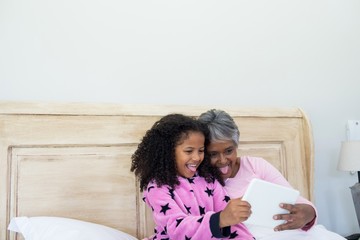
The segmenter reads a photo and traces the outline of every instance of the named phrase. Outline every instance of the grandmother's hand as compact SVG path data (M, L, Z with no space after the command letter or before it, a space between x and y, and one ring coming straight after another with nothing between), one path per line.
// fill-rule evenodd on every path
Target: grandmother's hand
M303 228L306 224L310 222L315 218L316 214L314 209L311 205L307 204L285 204L281 203L280 207L289 211L289 213L285 214L280 214L274 215L274 219L277 220L283 220L287 221L283 224L276 226L274 230L276 231L280 231L294 229L299 229Z

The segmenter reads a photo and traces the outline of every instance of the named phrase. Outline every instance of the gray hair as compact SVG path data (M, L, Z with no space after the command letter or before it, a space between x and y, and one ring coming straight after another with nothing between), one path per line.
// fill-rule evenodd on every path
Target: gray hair
M238 128L232 117L227 113L223 110L211 109L206 112L202 113L199 117L199 121L203 122L208 126L210 133L210 141L232 141L238 147L239 141L240 133Z

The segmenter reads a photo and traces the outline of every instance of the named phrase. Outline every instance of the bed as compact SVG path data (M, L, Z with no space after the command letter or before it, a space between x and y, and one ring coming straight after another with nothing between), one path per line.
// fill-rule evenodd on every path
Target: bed
M195 116L211 108L220 108L231 114L239 126L241 134L238 155L250 155L263 157L277 167L294 187L304 196L313 202L313 144L310 123L305 113L300 108L262 108L230 106L130 105L112 104L70 103L0 102L0 239L9 240L22 239L21 235L6 230L10 220L15 217L54 216L75 219L104 225L124 232L141 239L153 233L153 225L151 214L142 201L142 196L133 173L130 172L131 156L145 132L160 117L169 113L180 113Z

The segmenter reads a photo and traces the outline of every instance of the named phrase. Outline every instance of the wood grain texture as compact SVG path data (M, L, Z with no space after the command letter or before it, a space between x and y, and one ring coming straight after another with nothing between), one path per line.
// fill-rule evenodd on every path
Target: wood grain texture
M299 190L304 197L313 200L313 145L311 127L305 113L300 108L257 108L233 106L194 106L142 105L63 103L0 102L0 239L11 240L18 238L15 234L11 234L6 229L11 218L17 216L55 216L68 217L103 224L126 232L139 238L150 235L153 231L151 212L144 205L134 174L130 172L130 159L143 135L160 117L169 113L181 113L194 116L212 108L223 109L233 116L241 131L239 155L249 155L263 157L280 170L293 186Z

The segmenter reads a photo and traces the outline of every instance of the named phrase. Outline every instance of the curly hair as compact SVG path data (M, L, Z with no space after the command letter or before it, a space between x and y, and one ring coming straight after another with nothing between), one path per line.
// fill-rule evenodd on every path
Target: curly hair
M209 138L209 131L207 126L194 118L180 114L170 114L163 117L159 120L147 131L139 144L137 149L131 157L132 163L130 170L137 176L140 182L140 190L143 191L150 182L154 181L158 186L167 185L173 188L179 184L175 155L175 150L176 146L182 143L188 136L192 132L199 132L203 134L205 138L205 148L208 144ZM224 186L219 170L211 165L208 155L205 154L204 159L197 169L199 176L204 177L207 182L212 182L216 179Z

